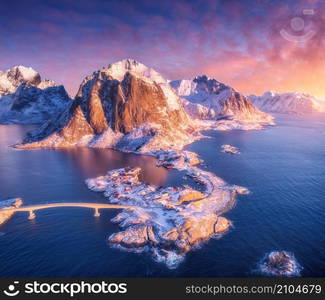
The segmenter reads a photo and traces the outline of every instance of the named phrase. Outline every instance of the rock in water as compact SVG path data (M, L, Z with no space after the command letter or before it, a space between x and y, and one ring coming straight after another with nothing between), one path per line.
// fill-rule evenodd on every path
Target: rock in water
M127 59L110 65L95 72L85 78L81 85L74 101L59 119L51 120L35 131L29 134L21 147L28 148L86 146L115 148L126 151L149 151L155 149L180 148L194 139L194 129L191 124L190 118L183 109L179 98L163 77L155 71L134 60Z
M222 145L221 148L221 152L235 154L240 154L240 151L234 146L228 145L230 144L224 144L226 145Z
M220 130L233 129L258 129L264 125L273 125L273 117L261 111L254 106L249 99L232 88L216 80L203 75L195 77L193 80L178 80L169 82L182 99L185 108L188 113L194 117L200 119L217 120L224 119L218 125Z
M65 90L63 86L56 85L53 81L45 80L41 80L40 74L31 68L27 68L23 66L16 66L4 72L0 73L0 123L10 124L14 123L23 124L31 124L42 123L47 120L60 113L72 102Z
M300 276L300 271L301 273L302 268L295 258L294 254L289 252L283 251L273 251L266 254L261 261L259 265L259 269L261 273L270 276L282 276L287 277Z

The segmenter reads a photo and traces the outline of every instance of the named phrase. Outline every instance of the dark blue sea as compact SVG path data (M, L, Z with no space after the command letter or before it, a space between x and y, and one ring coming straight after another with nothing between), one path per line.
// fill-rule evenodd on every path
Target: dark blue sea
M276 115L277 126L258 131L204 132L209 137L186 147L198 153L205 161L202 167L213 172L230 183L245 186L252 192L248 195L239 196L235 207L225 215L233 222L233 228L220 239L212 239L187 255L185 260L176 270L170 270L164 265L155 262L147 255L124 252L110 247L106 238L118 230L118 225L110 223L110 219L116 215L117 211L102 210L99 218L93 217L93 211L86 208L59 208L37 211L35 220L29 221L25 212L19 212L0 228L0 277L108 277L112 276L149 277L165 276L178 277L245 277L258 276L254 270L265 253L275 250L285 250L293 253L303 269L300 276L325 276L325 116L298 116ZM0 127L0 200L22 196L25 205L40 203L63 202L106 202L102 194L89 191L84 184L84 179L105 174L107 170L128 166L140 166L144 169L143 181L166 186L188 184L181 172L156 167L154 158L102 149L45 150L15 150L9 146L19 141L31 127L10 125ZM240 149L241 155L232 155L219 152L222 144L232 144Z

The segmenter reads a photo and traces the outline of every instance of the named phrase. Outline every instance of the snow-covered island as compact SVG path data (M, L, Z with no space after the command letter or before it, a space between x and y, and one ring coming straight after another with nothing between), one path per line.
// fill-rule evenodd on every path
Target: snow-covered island
M259 264L258 271L264 275L268 276L291 277L295 277L299 276L302 269L301 265L299 264L294 255L295 254L285 251L272 251L266 254L262 259Z
M234 146L227 144L223 145L221 147L221 152L225 153L236 154L240 154L240 153L239 149Z
M170 168L174 168L185 171L187 175L205 187L203 192L187 187L159 187L143 183L139 181L140 168L124 168L110 171L104 176L86 180L88 188L97 192L103 192L111 203L134 206L132 210L124 210L111 221L118 223L123 231L112 234L109 238L109 242L118 248L136 252L147 252L158 262L164 263L170 268L175 268L184 258L186 253L202 244L213 236L217 236L227 231L231 225L230 221L220 215L233 207L237 194L249 193L247 189L242 187L229 185L211 172L204 171L193 165L199 162L196 154L187 151L183 153L159 153L159 159L158 164ZM188 157L196 158L195 160L185 159Z

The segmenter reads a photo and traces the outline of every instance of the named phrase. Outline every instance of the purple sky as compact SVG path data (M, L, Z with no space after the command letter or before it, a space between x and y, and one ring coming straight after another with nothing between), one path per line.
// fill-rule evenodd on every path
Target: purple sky
M231 85L244 93L261 93L267 90L308 92L325 99L325 24L325 0L251 0L154 1L127 1L81 0L77 1L63 0L49 1L29 0L0 1L0 34L1 38L0 51L0 71L19 64L32 67L41 73L44 77L65 85L68 91L74 96L83 77L108 64L124 58L134 58L155 69L170 79L188 78L201 74L205 74ZM312 37L300 43L289 41L279 33L282 29L292 37L305 37L309 32L313 33ZM304 9L314 9L313 14L304 14Z

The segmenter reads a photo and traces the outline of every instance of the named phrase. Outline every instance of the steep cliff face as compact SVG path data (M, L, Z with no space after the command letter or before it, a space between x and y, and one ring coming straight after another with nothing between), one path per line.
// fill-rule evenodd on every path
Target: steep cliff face
M182 99L184 107L189 114L196 118L211 120L217 120L226 119L244 123L269 124L273 123L271 116L261 111L254 106L248 98L226 85L204 75L196 77L192 80L183 80L171 81L170 84Z
M27 68L23 66L18 66L1 73L0 74L0 123L20 123L25 124L38 123L42 123L57 114L63 111L72 100L70 99L63 86L57 86L53 81L45 80L42 81L40 74L31 68Z
M257 96L253 95L249 96L251 100L256 106L265 111L270 112L276 113L295 114L308 114L321 112L325 112L325 101L321 101L317 99L311 95L304 93L287 93L279 94L272 91L268 91L261 96Z
M153 70L133 60L128 59L110 65L86 77L81 85L74 101L59 120L54 119L46 123L39 129L28 135L24 142L24 147L63 147L78 146L111 147L126 150L133 150L149 151L155 149L174 147L179 148L193 139L193 130L189 117L184 110L178 97L163 77Z

